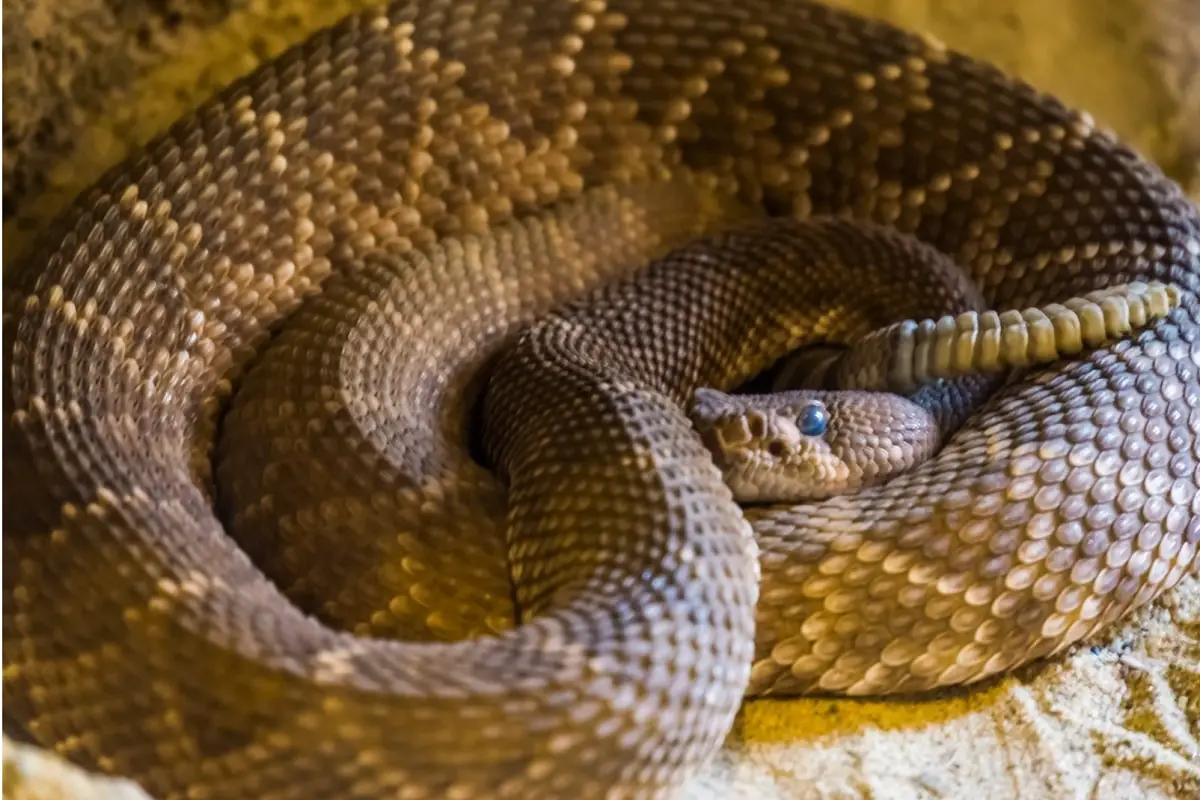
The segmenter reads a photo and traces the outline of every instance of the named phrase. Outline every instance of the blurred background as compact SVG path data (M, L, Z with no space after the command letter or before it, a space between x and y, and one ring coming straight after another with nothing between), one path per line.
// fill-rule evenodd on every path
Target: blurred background
M367 3L361 0L3 0L3 260L6 265L20 256L33 234L106 169L220 87L322 26ZM989 60L1094 115L1200 198L1200 27L1200 3L1195 0L836 0L832 3L934 35L952 47ZM127 783L86 778L55 759L4 741L4 798L144 798Z

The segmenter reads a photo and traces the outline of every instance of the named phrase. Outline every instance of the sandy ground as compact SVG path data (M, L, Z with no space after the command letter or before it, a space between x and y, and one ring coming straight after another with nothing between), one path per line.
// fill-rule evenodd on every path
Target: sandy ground
M690 798L756 798L918 800L926 798L1121 800L1200 797L1200 579L1191 576L1167 596L1098 639L995 683L912 702L875 702L802 699L748 703L720 758L686 793ZM1083 108L1152 158L1200 199L1200 80L1200 5L1188 0L1009 0L839 0L839 4L930 32L959 49L988 59ZM151 61L124 90L94 105L105 113L81 121L73 152L58 156L42 190L4 224L4 262L18 256L32 232L106 167L225 82L360 3L348 0L319 4L300 0L264 0L243 4L221 24L211 28L180 26L161 58ZM92 778L42 753L4 741L4 798L145 798L129 783Z

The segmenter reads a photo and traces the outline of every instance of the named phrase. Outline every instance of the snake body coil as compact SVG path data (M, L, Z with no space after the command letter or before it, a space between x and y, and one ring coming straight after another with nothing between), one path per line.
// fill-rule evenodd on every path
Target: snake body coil
M744 693L913 691L982 679L1077 642L1180 580L1200 540L1199 218L1176 186L1077 112L939 44L809 2L678 3L671 0L414 0L349 18L244 78L107 176L55 223L5 286L4 708L6 728L92 768L132 776L158 797L469 797L660 796L675 787L717 749ZM805 271L874 263L882 316L903 315L908 286L884 283L905 257L905 237L856 235L852 220L871 221L920 240L960 264L992 309L1044 305L1124 282L1159 280L1179 287L1179 309L1134 337L1020 377L980 406L932 459L891 482L802 507L738 509L679 405L703 381L729 384L807 331L863 333L865 318L830 295L824 316L793 325L751 318L747 297L805 291ZM842 218L805 229L803 269L779 260L770 235L688 245L677 258L758 264L752 279L686 268L665 296L608 288L621 303L560 309L499 361L486 441L511 483L507 489L470 457L465 430L485 367L522 325L692 239L737 224L747 213ZM510 577L523 624L514 626Z

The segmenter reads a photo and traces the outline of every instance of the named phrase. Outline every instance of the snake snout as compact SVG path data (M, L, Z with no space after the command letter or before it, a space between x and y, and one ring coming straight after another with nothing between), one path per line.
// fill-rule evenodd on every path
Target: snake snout
M691 414L694 425L738 502L803 502L855 491L867 485L880 483L920 464L934 453L938 444L936 421L931 413L918 404L896 394L853 391L795 391L761 395L731 395L704 388L696 393Z
M792 392L763 395L731 395L709 389L701 389L696 392L691 414L694 425L735 497L739 502L794 502L823 498L846 491L853 477L846 465L833 451L828 440L828 412L818 392Z

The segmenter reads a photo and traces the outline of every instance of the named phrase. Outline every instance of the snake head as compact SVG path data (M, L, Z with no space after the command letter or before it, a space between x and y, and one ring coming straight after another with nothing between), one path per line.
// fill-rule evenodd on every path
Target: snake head
M689 416L738 502L748 503L784 503L820 499L849 492L884 481L923 462L935 451L940 437L935 418L922 407L896 394L854 391L794 391L755 395L733 395L702 387L696 391Z

